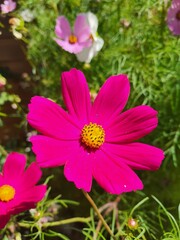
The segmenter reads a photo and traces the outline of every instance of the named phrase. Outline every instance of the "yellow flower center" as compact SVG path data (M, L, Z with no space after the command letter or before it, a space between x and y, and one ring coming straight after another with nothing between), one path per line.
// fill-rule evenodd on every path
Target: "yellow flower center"
M92 34L90 34L89 40L90 38L93 42L94 40L94 38Z
M7 202L13 199L15 195L15 190L12 186L8 185L2 185L0 188L0 201Z
M90 121L90 124L84 126L81 133L81 139L82 143L83 143L88 147L97 149L104 143L105 139L105 134L104 130L101 125L95 124L97 123L91 123Z
M77 41L77 37L76 36L72 34L72 35L69 36L69 43L71 44L75 44Z

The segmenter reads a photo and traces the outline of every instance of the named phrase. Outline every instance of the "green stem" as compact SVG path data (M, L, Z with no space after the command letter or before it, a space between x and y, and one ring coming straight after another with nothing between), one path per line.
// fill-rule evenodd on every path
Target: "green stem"
M44 222L43 227L47 228L48 227L57 226L67 224L78 222L85 223L89 222L91 219L90 217L85 218L81 217L75 217L73 218L67 219L54 222L45 223Z
M99 210L96 205L95 203L88 193L82 190L82 191L84 195L90 203L93 208L95 211L97 215L102 222L105 228L110 235L113 239L117 239L116 238L113 234L113 233L109 227L105 220L99 211Z
M56 226L68 224L78 222L86 223L90 221L92 219L89 217L85 218L81 217L75 217L73 218L67 219L58 221L52 222L43 223L41 226L42 228L46 228ZM30 228L31 226L32 225L27 223L21 222L17 224L21 227Z

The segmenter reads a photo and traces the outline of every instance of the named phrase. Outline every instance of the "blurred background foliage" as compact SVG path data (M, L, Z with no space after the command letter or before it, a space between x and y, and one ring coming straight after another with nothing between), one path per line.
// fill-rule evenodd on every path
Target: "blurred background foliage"
M83 71L88 81L91 92L96 93L105 80L111 75L122 73L127 74L131 84L131 93L127 107L128 108L143 104L150 105L158 111L159 115L159 123L158 128L149 135L145 137L142 141L156 146L165 150L166 157L160 170L156 172L138 172L142 179L145 187L142 194L136 193L128 193L124 195L120 205L121 213L123 217L126 215L126 207L131 208L146 196L155 195L167 209L174 215L175 219L178 219L178 212L177 208L179 203L180 176L179 172L180 168L180 123L179 119L180 113L180 38L172 35L167 26L166 22L167 10L171 3L171 0L113 0L35 0L19 0L17 10L10 15L23 20L20 13L27 8L33 13L34 19L30 22L24 22L18 30L22 35L22 39L26 44L26 51L27 57L32 67L32 74L23 80L30 82L32 95L41 95L50 98L63 105L62 98L60 91L60 74L74 67ZM67 16L72 25L78 13L92 11L98 18L99 22L98 33L104 40L104 45L102 49L89 65L77 61L76 56L65 51L58 46L54 40L55 36L54 30L56 18L61 15ZM71 183L67 183L64 179L62 170L45 170L45 174L49 175L53 173L55 177L52 181L55 188L54 193L58 192L67 197L81 202L81 196ZM152 205L148 205L147 208L138 209L138 217L143 221L147 220L146 226L154 219L152 224L156 225L160 221L156 221L160 213L151 198ZM164 231L172 230L172 225L169 221L165 211L162 221L166 222L164 230L161 223L159 229L155 229L155 233L151 232L146 239L176 239L175 235L166 237ZM99 205L103 205L109 198L94 182L95 189L91 194L99 200ZM22 125L27 135L32 130L26 125L25 115L29 109L23 107L24 114L20 113ZM29 149L30 146L28 142L19 143L15 145L13 150L22 149ZM4 91L0 97L0 104L7 101L8 97ZM86 209L88 215L88 208L82 201L82 209ZM11 99L17 99L14 101L19 101L16 95L11 95ZM33 161L34 156L30 151L29 153ZM87 234L88 230L86 228L86 239L90 239ZM115 195L110 197L111 199L115 199ZM12 147L11 143L7 143L8 146ZM124 239L136 239L132 237ZM154 210L158 211L157 216ZM56 184L61 181L61 185ZM103 239L100 235L98 239Z

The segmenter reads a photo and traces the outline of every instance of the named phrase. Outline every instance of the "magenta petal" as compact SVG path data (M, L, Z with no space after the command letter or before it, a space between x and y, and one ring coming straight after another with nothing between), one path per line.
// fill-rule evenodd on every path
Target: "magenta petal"
M79 120L80 120L83 125L82 126L89 121L89 118L91 107L90 95L89 90L84 74L80 71L76 69L71 69L71 70L67 72L63 72L61 77L62 81L62 92L65 104L70 114L71 115Z
M26 163L26 156L24 154L16 153L18 152L13 152L9 154L3 167L3 172L2 170L4 180L7 184L14 183L17 179L21 177L24 171Z
M127 77L128 76L120 74L122 75L113 76L107 79L107 80L102 87L99 92L95 100L92 111L93 117L92 116L92 121L102 124L108 123L111 119L119 115L120 113L123 109L128 99L129 94L130 90L130 85Z
M30 125L43 134L56 139L70 140L75 139L79 139L79 128L78 123L65 112L59 105L52 101L43 97L36 96L31 99L31 103L29 105L29 112L27 116L27 119Z
M140 190L144 187L141 181L135 173L127 166L117 158L116 158L101 151L97 151L96 154L96 159L94 159L93 166L93 176L100 186L106 190L104 191L106 191L112 194L120 194L124 192L128 192L133 191Z
M92 180L92 161L91 154L90 154L81 147L78 148L76 152L74 150L66 163L64 170L64 173L68 181L74 182L75 186L79 189L83 189L84 191L88 192L91 190Z
M21 202L23 203L27 202L28 203L36 203L42 200L46 193L47 187L46 185L37 185L39 186L34 186L28 189L27 190L26 192L25 190L21 196Z
M34 186L28 189L26 190L28 191L22 191L22 192L18 194L18 198L14 201L12 206L9 209L11 208L10 212L12 215L19 214L19 213L36 207L37 202L41 201L44 197L46 193L47 189L47 186L45 185L37 185L39 186Z
M3 229L10 219L10 214L3 215L2 216L0 212L0 229Z
M11 210L9 212L10 215L16 215L27 210L34 208L36 208L36 202L18 202L17 205L12 206Z
M35 185L40 179L42 175L42 172L38 165L34 162L33 163L32 162L28 168L27 168L22 177L22 181L21 179L22 185L24 188L25 189L29 188Z
M110 125L106 126L106 142L113 143L121 143L132 142L138 139L143 137L148 134L157 127L158 121L157 115L157 111L156 111L152 108L151 107L142 105L131 109L123 113L112 121Z
M62 39L68 39L71 34L71 30L68 20L63 16L59 16L61 17L58 17L56 21L55 32L58 37Z
M73 153L79 146L79 142L77 141L62 141L51 138L44 136L38 135L30 138L30 140L33 144L32 149L33 151L36 155L36 160L39 166L43 168L61 166L65 164L65 163Z
M2 173L0 171L0 184L1 186L4 182L4 179Z
M106 151L110 153L115 158L119 157L124 163L132 168L140 170L157 170L160 166L164 158L164 154L162 150L153 146L141 143L132 143L123 145L119 144L109 144L105 143L104 148L105 146Z
M79 14L76 19L74 26L74 32L75 36L77 36L79 44L80 43L85 43L87 40L90 44L92 42L90 38L91 33L89 25L87 21L86 15L84 14ZM87 47L89 46L88 44Z

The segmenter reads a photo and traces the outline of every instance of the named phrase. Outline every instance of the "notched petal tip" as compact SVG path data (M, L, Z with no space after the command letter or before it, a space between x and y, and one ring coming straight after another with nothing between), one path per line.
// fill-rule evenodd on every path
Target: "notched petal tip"
M62 91L64 102L70 115L79 120L81 125L88 121L90 113L91 107L90 93L86 79L83 73L79 70L75 68L74 68L69 71L63 72L61 76L62 86Z
M66 79L64 78L69 77L69 74L75 75L73 74L78 74L79 72L83 74L84 73L76 68L73 68L68 71L65 71L61 73L61 79Z
M16 152L12 152L10 153L9 153L4 164L3 168L3 172L8 178L8 174L10 174L10 176L13 170L14 169L15 169L20 172L18 173L21 174L25 167L27 158L26 159L26 155L21 153Z

